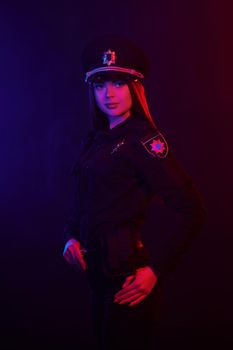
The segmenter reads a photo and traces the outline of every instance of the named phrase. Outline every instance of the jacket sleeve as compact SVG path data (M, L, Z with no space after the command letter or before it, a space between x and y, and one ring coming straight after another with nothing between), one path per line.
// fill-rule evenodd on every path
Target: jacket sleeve
M69 214L65 222L64 227L64 243L67 243L70 239L74 239L79 240L79 232L80 232L79 228L78 207L78 192L77 179L73 172L73 168L72 167L71 176L72 174L73 186L73 196L69 210Z
M153 196L157 195L163 200L164 204L170 207L175 217L175 219L171 226L171 231L162 246L159 244L153 247L153 251L149 251L151 258L151 263L154 270L161 277L173 271L181 255L187 251L205 222L205 210L202 199L199 192L190 177L177 161L171 151L169 151L166 141L160 133L154 131L154 134L150 135L145 138L137 140L132 148L131 155L131 160L142 183ZM157 141L164 148L161 153L153 151L152 142L155 146ZM153 241L160 240L163 233L154 231Z
M64 224L64 243L67 243L70 239L74 239L79 240L80 231L79 214L79 183L78 185L79 177L79 172L78 170L80 161L81 153L83 152L84 146L84 140L82 140L79 146L77 159L76 160L73 165L70 172L70 175L72 179L72 197L70 201L69 209L69 213Z
M80 183L79 185L80 179L79 169L82 162L82 158L90 146L95 135L95 132L92 130L81 140L77 154L77 158L71 169L70 175L71 175L73 182L73 199L72 197L69 213L64 225L64 239L65 243L71 239L80 240L80 219L79 215L80 211L80 194L79 196Z

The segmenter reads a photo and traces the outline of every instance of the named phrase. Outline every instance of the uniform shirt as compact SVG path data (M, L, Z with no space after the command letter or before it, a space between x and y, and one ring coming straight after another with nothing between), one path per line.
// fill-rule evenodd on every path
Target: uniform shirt
M176 216L172 233L164 248L159 251L154 247L150 252L151 257L144 255L144 264L151 264L158 275L167 274L172 268L181 254L189 247L193 239L199 231L204 221L205 211L199 194L194 186L190 177L177 162L162 134L157 130L144 118L137 115L132 115L123 122L117 125L113 129L101 130L94 130L89 133L83 142L78 159L71 172L74 177L76 197L73 213L66 223L65 228L65 237L66 241L72 238L78 239L85 248L90 251L100 243L101 239L105 242L111 262L119 260L119 256L127 256L130 252L131 237L130 233L123 230L129 227L139 239L136 241L140 244L140 231L143 227L148 207L155 195L160 197L164 203L172 209ZM161 233L155 231L148 234L154 234L159 241ZM156 213L154 219L156 223Z

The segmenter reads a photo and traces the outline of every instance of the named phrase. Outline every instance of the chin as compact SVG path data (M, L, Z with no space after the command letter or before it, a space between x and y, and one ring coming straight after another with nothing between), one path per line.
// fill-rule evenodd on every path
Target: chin
M113 117L113 116L115 117L119 117L124 113L120 113L115 111L116 112L112 111L105 111L106 114Z
M115 110L109 111L109 110L104 112L106 113L106 114L112 117L121 117L127 112L123 111L119 111Z

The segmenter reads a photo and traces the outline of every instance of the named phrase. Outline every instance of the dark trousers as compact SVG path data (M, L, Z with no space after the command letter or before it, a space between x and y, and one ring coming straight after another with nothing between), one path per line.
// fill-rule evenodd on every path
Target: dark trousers
M131 307L127 304L120 305L114 302L114 296L116 292L120 290L125 280L126 276L119 276L110 278L105 276L102 271L100 262L97 256L88 258L89 262L89 267L87 273L88 278L91 289L91 297L93 320L98 346L98 350L140 350L146 350L159 349L157 342L157 338L159 326L159 319L162 291L161 286L155 286L151 293L142 301L138 304Z

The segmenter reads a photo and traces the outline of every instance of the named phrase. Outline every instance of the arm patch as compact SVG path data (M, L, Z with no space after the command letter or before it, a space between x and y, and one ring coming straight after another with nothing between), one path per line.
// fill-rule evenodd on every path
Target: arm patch
M148 135L144 137L140 140L141 143L145 148L149 154L156 158L166 158L169 148L168 150L168 145L164 137L160 132L156 132L156 133Z

